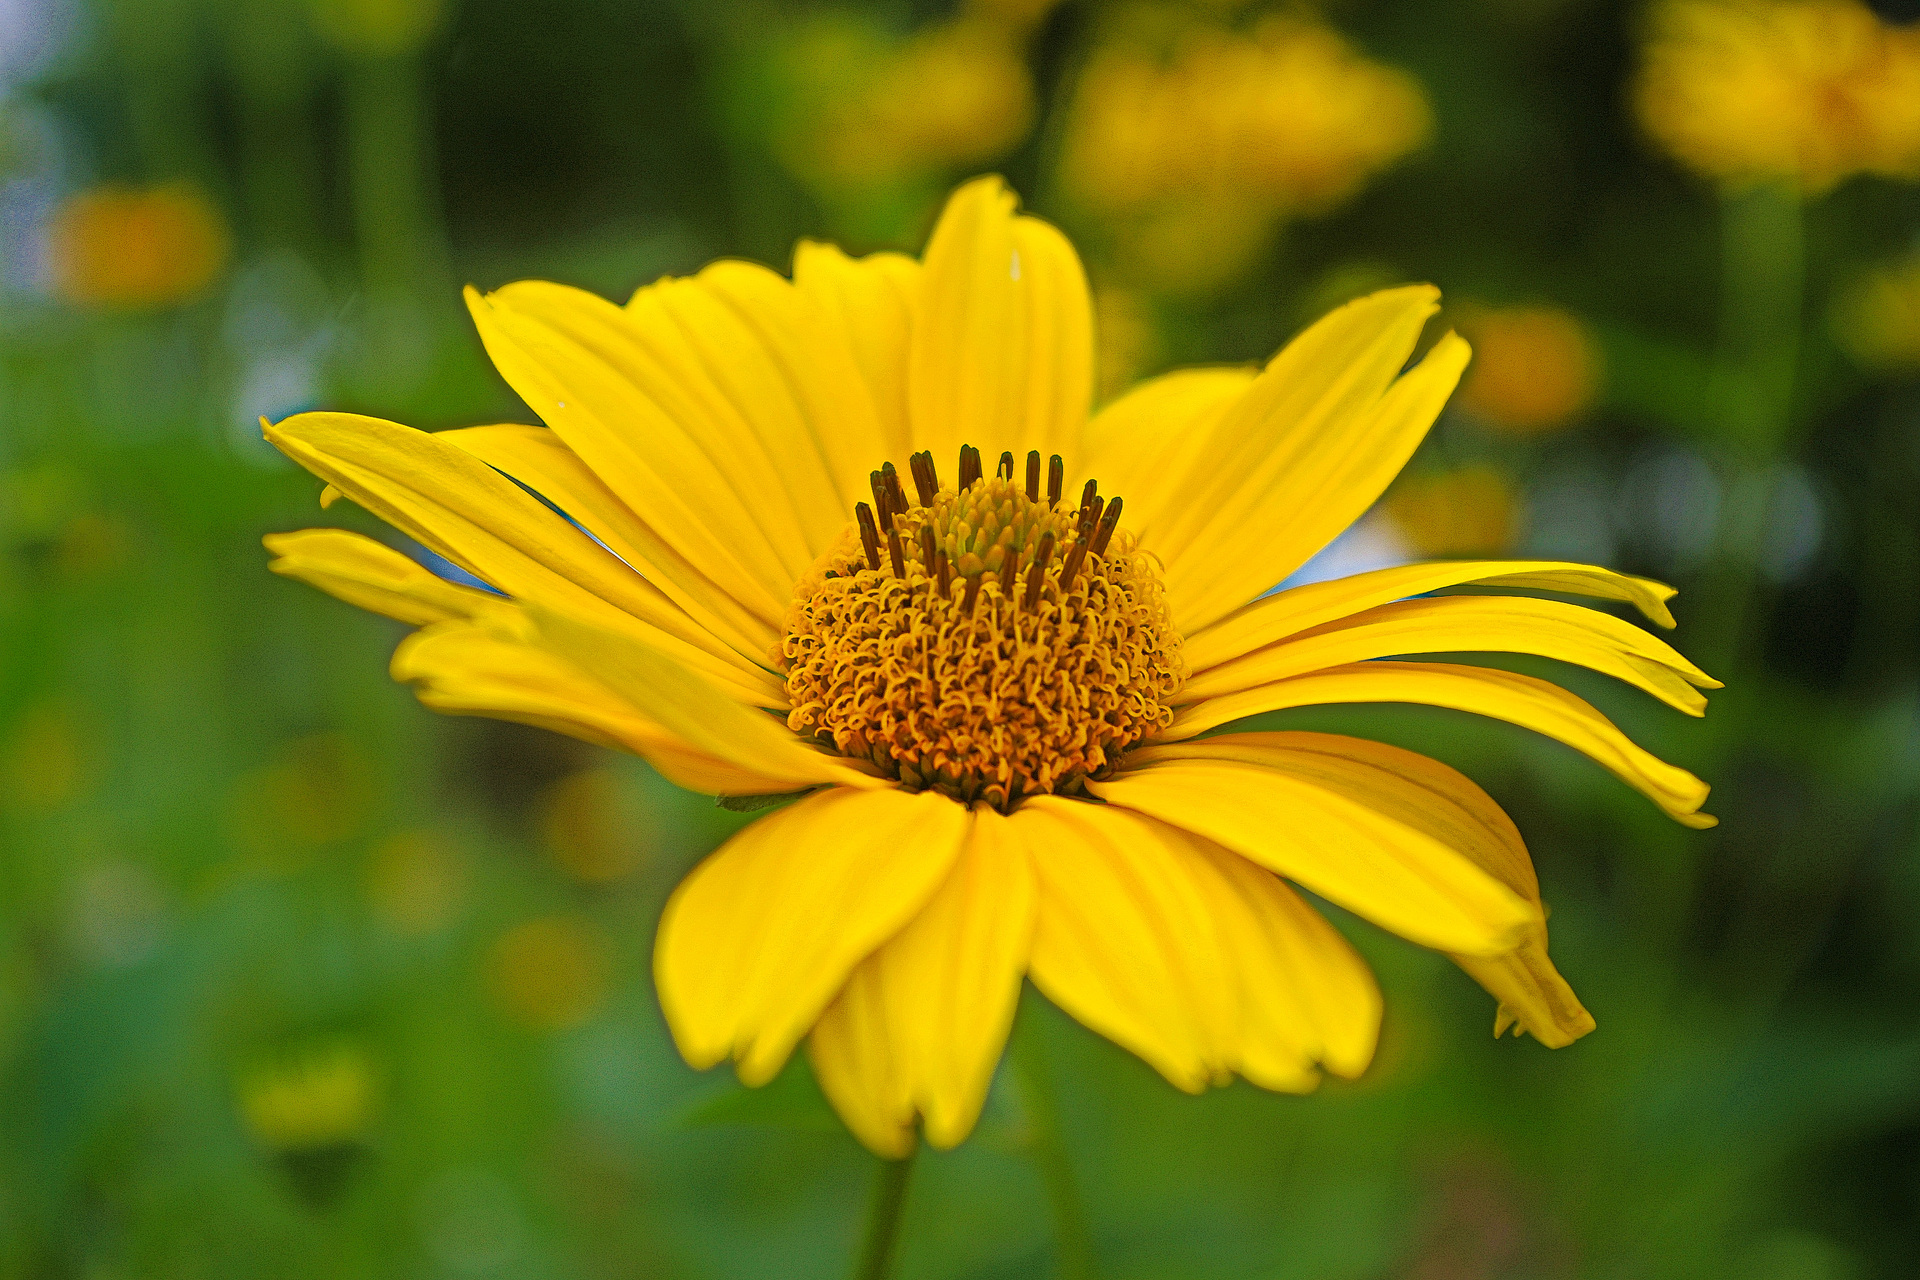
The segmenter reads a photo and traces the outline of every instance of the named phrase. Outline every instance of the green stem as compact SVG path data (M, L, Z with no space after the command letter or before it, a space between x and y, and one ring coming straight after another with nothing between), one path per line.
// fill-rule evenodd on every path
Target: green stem
M854 1274L855 1280L884 1280L890 1273L899 1235L916 1150L900 1160L879 1160L868 1209L863 1241Z
M1037 1019L1029 1011L1017 1019L1012 1038L1012 1060L1019 1079L1028 1120L1031 1154L1045 1186L1053 1219L1059 1280L1094 1280L1098 1273L1089 1227L1060 1124L1057 1101Z
M370 293L413 295L446 273L446 255L432 176L434 163L429 112L417 58L405 54L382 57L362 56L350 64L346 85L352 203L364 277Z
M1725 439L1734 453L1724 471L1724 508L1714 565L1706 582L1693 647L1704 668L1723 679L1736 679L1749 659L1760 577L1760 555L1774 483L1774 464L1790 444L1794 390L1802 325L1804 264L1801 202L1796 192L1766 187L1728 193L1724 199L1721 334L1713 397Z

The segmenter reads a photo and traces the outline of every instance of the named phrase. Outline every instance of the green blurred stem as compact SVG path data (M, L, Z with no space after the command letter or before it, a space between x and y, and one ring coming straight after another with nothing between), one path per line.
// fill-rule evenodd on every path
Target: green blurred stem
M414 294L429 284L445 265L439 218L433 208L436 197L430 117L418 59L409 55L356 57L349 65L346 86L352 205L365 283L372 294Z
M1028 1120L1031 1153L1043 1181L1049 1201L1054 1227L1059 1280L1096 1280L1097 1270L1091 1237L1068 1150L1063 1137L1056 1094L1042 1039L1044 1030L1030 1013L1017 1018L1012 1037L1012 1060L1020 1085Z
M884 1280L891 1272L912 1170L917 1149L900 1160L879 1160L875 1176L862 1245L854 1273L855 1280Z
M1803 314L1804 264L1801 198L1794 190L1765 186L1727 193L1723 200L1721 333L1712 399L1732 455L1724 470L1725 492L1714 566L1705 583L1693 648L1705 669L1723 679L1736 678L1749 656L1766 521L1781 455L1789 447Z

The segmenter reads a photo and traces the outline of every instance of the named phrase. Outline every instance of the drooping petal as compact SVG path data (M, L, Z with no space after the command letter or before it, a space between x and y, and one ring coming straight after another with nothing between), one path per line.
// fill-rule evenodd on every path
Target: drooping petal
M746 669L733 657L715 657L709 636L663 592L520 487L466 451L426 433L376 419L333 413L308 413L266 427L266 437L290 457L389 524L518 601L556 606L606 627L650 635L682 661L747 700L770 706L784 706L784 686L769 672Z
M1166 563L1169 598L1182 628L1194 632L1273 586L1339 533L1369 506L1419 443L1465 362L1465 345L1450 336L1396 384L1394 380L1439 301L1436 289L1412 286L1371 295L1330 313L1284 347L1217 423L1192 464L1181 503L1145 545Z
M1509 952L1539 915L1536 908L1470 858L1423 826L1299 772L1205 754L1208 742L1178 747L1150 747L1135 752L1139 767L1087 787L1111 805L1138 811L1213 841L1413 941L1447 951L1492 955Z
M350 604L417 626L479 616L508 605L501 597L442 579L405 555L362 534L334 528L313 528L263 537L264 546L277 557L268 565L274 573L304 581Z
M1393 655L1462 652L1498 652L1531 654L1579 664L1628 682L1690 715L1702 715L1707 701L1695 686L1721 687L1671 647L1643 629L1611 615L1561 602L1523 597L1459 596L1410 600L1382 606L1271 645L1212 668L1191 679L1180 692L1181 701L1197 701L1320 670Z
M1494 669L1437 663L1380 662L1365 662L1280 681L1202 701L1179 711L1164 736L1169 741L1193 737L1214 727L1258 713L1294 707L1340 703L1409 702L1453 708L1509 721L1552 737L1584 753L1647 796L1681 824L1702 829L1716 824L1716 818L1698 812L1710 789L1691 773L1666 763L1642 749L1587 702L1546 681Z
M863 960L916 916L945 879L967 835L967 811L938 793L834 788L809 796L752 824L700 864L676 889L662 915L655 951L655 978L664 1013L683 1056L698 1069L732 1056L742 1080L753 1086L771 1079Z
M1430 758L1382 743L1321 733L1283 732L1228 735L1188 744L1146 750L1148 760L1194 759L1228 761L1288 772L1370 806L1456 850L1538 910L1516 949L1494 957L1453 953L1452 958L1500 1001L1500 1028L1515 1021L1550 1047L1562 1047L1593 1028L1594 1022L1548 957L1547 931L1535 873L1521 837L1504 811L1468 778Z
M1546 590L1631 603L1656 624L1670 629L1676 624L1665 602L1675 594L1674 589L1653 581L1593 566L1551 561L1457 561L1398 566L1292 588L1244 606L1204 629L1187 629L1184 651L1195 674L1287 637L1389 603L1443 589L1467 585Z
M1006 450L1023 459L1028 449L1074 457L1085 427L1093 388L1091 304L1084 273L1071 244L1051 225L1016 213L1017 200L999 178L970 181L951 196L925 252L920 303L911 337L908 393L915 446L931 450L940 469L952 468L962 443L979 447L989 469Z
M610 631L561 613L530 605L528 610L541 644L597 680L667 732L694 749L781 784L775 791L830 784L864 789L884 785L870 773L840 757L827 755L806 745L780 721L737 702L654 643L630 633Z
M479 624L451 621L424 628L400 643L390 669L395 680L411 684L422 704L445 714L484 716L524 723L641 756L675 784L708 794L755 795L781 791L794 785L784 777L759 774L734 762L694 749L570 663L495 622Z
M1036 895L1032 865L1009 820L989 808L974 809L966 844L943 884L911 922L858 966L813 1032L809 1051L823 1089L871 1148L896 1158L910 1148L915 1118L922 1118L928 1143L942 1149L957 1145L974 1128L1012 1022L1034 928Z
M868 464L870 468L890 459L898 466L914 450L908 407L908 370L911 335L921 287L922 266L917 260L898 253L875 253L855 260L833 245L802 240L795 251L794 285L815 301L827 323L838 328L859 369L879 420L884 452Z
M1171 512L1179 510L1194 461L1207 448L1221 417L1248 391L1257 376L1251 368L1182 369L1147 381L1104 407L1095 415L1087 431L1085 473L1099 480L1102 492L1124 498L1126 525L1150 544Z
M1316 1085L1318 1063L1346 1076L1359 1073L1371 1056L1381 1004L1370 974L1336 932L1274 876L1180 829L1119 808L1041 797L1025 804L1013 817L1032 847L1040 894L1030 973L1041 991L1075 1018L1144 1058L1176 1086L1194 1093L1238 1073L1268 1088L1306 1092Z
M740 605L731 594L703 574L636 516L550 428L518 424L503 424L442 431L435 438L457 445L544 497L659 588L724 647L709 649L720 656L746 658L751 665L765 665L779 641L778 631Z

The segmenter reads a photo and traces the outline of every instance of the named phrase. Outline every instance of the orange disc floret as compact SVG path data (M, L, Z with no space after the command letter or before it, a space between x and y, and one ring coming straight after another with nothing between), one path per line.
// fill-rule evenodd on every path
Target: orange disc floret
M1030 455L1027 486L1015 482L1010 454L992 478L970 477L963 459L961 489L937 487L927 454L914 467L922 502L908 502L890 470L875 474L877 519L863 502L857 520L797 584L781 654L788 668L791 729L826 737L839 752L868 759L912 789L930 788L1005 810L1027 794L1078 791L1082 779L1107 772L1127 747L1171 720L1170 700L1188 674L1155 564L1117 524L1121 502L1103 502L1091 484L1078 508L1059 503L1058 463L1046 497L1038 493L1038 456Z

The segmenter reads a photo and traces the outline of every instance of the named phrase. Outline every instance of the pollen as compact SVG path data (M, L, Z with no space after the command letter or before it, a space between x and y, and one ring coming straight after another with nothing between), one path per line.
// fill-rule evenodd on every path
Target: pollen
M1075 503L1062 501L1063 461L1055 454L1042 483L1040 454L1029 452L1021 478L1011 453L1003 454L993 476L984 476L978 449L964 447L956 486L941 485L930 453L911 459L912 496L891 464L871 474L874 502L856 504L854 521L797 584L780 655L788 672L791 729L819 737L843 755L865 758L910 789L936 789L962 801L1008 810L1026 795L1080 792L1084 779L1105 777L1128 747L1173 718L1169 702L1187 676L1179 635L1170 618L1157 565L1120 523L1124 500L1103 498L1090 480Z

